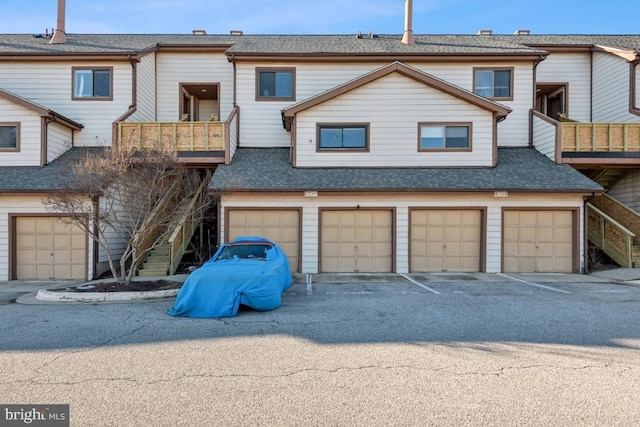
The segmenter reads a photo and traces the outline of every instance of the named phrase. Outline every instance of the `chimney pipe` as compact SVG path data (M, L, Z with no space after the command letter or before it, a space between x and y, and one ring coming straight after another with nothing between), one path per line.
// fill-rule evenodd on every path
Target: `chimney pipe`
M50 44L56 44L65 43L67 40L65 26L65 0L58 0L58 5L57 22L55 32L54 32L50 41Z
M412 25L412 0L405 0L405 28L402 40L402 44L412 45L416 43L413 36Z

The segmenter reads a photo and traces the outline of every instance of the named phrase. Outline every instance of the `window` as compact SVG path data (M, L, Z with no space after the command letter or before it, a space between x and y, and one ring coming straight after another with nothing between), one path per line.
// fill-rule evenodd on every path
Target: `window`
M318 126L318 150L349 150L366 151L368 148L368 124L357 124L337 125L323 124Z
M103 69L73 68L73 99L101 99L112 100L112 68L107 68Z
M19 139L20 135L18 123L0 123L0 151L19 151Z
M475 69L474 80L474 92L478 95L488 98L508 99L512 99L512 69Z
M256 69L256 76L257 94L256 99L263 100L295 100L294 84L295 76L295 69Z
M471 146L470 130L472 126L469 124L419 124L419 151L438 150L470 150Z

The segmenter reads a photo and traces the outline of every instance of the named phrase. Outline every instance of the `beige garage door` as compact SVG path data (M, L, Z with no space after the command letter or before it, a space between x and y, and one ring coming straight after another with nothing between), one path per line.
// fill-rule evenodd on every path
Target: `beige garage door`
M503 268L504 272L573 272L574 235L573 212L569 211L504 211L504 221Z
M356 211L323 211L321 218L321 272L393 272L392 211L358 210Z
M297 210L228 210L227 220L228 224L227 242L241 236L256 236L265 238L276 242L287 256L290 266L292 272L298 272L299 268L300 250L300 212Z
M481 225L482 215L480 210L412 210L410 236L411 263L410 268L412 272L446 271L469 272L475 272L480 271L481 255Z
M58 217L18 217L15 221L16 263L16 279L23 280L81 279L85 279L87 266L87 238L84 232L76 226L64 222Z

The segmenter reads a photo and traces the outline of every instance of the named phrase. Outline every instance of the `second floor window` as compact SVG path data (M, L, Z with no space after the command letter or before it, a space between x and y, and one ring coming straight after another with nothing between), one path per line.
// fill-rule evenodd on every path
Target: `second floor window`
M93 68L73 68L73 99L112 99L112 69L108 68L103 69Z
M512 99L512 69L475 69L474 80L474 92L478 95L488 98L497 99Z
M294 87L295 73L295 69L257 69L256 74L257 94L256 99L267 100L271 99L280 100L294 100L295 96Z
M326 124L318 125L318 151L342 150L365 151L368 149L368 124L362 124L334 125Z
M446 124L419 124L419 151L438 150L445 150L454 149L467 150L471 148L470 129L470 125Z
M19 147L19 124L15 123L0 123L0 151L16 151Z

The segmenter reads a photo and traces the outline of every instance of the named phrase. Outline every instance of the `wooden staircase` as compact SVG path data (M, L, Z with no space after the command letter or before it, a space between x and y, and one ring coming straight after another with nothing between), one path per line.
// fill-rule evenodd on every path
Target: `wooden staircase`
M157 276L174 275L182 258L189 250L189 245L195 231L201 223L202 215L202 207L210 178L210 174L205 174L197 190L188 203L182 204L176 211L166 229L172 233L164 233L167 237L157 244L154 248L150 250L143 263L137 271L137 276Z
M610 189L618 182L628 173L629 169L617 168L604 168L606 169L590 171L589 172L585 171L583 172L590 178L602 186L606 190Z
M587 225L589 241L604 252L620 266L630 268L640 268L640 214L607 195L603 194L592 199L588 204L588 212Z

